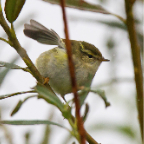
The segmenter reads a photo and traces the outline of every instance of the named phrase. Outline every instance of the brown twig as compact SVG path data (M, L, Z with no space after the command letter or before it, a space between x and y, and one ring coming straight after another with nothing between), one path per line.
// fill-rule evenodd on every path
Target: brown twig
M137 94L137 103L138 113L138 117L141 131L142 141L143 139L143 83L142 70L141 61L140 52L140 48L138 43L136 31L135 26L135 22L133 14L133 10L132 10L134 2L136 1L134 0L125 0L126 18L127 16L126 22L126 26L127 24L128 31L131 47L132 56L133 60L134 71L135 77L136 88Z
M63 0L61 0L61 4L63 16L65 30L66 44L66 48L68 56L68 61L70 73L72 85L72 90L74 94L74 100L76 108L76 112L77 124L78 131L80 136L80 140L81 144L85 144L86 143L85 136L85 131L83 126L83 122L81 117L80 114L80 107L77 91L76 79L75 75L74 66L72 58L72 54L70 41L69 39L68 28L66 15L65 8L65 1Z

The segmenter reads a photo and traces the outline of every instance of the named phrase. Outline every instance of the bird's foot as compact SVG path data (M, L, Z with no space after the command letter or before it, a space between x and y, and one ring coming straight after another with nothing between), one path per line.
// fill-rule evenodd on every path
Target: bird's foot
M45 78L44 79L44 85L45 85L49 82L49 78L47 77Z

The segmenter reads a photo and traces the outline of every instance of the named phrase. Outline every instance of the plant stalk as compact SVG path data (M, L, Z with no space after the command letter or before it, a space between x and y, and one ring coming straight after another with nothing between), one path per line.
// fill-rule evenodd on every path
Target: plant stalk
M126 23L128 31L128 33L130 41L132 57L133 61L134 71L135 78L136 90L137 95L136 99L137 101L138 117L139 122L141 131L141 136L143 141L143 82L142 69L141 60L140 49L137 38L136 30L135 26L135 22L133 14L133 5L135 1L136 0L125 0L126 19Z

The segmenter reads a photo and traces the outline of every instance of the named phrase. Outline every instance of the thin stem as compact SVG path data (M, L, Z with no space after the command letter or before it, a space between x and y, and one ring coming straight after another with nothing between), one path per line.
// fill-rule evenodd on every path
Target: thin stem
M77 131L77 127L74 121L75 121L75 118L73 116L69 119L66 120L68 120L70 125L71 125L72 128L71 135L73 135L80 143L79 134Z
M33 93L37 93L33 90L29 91L18 92L10 94L0 96L0 100L3 99L8 98L14 96L20 95L20 94Z
M3 16L2 12L0 12L0 23L3 28L7 34L9 39L11 42L13 47L21 57L29 68L33 73L33 75L37 80L38 81L41 83L43 83L43 81L44 81L42 77L39 73L37 69L36 69L34 65L28 56L24 48L22 48L17 38L16 37L13 26L12 25L12 29L10 29Z
M120 16L116 14L112 13L110 14L116 17L120 20L125 24L126 24L126 20Z
M0 12L2 12L1 1L1 0L0 1Z
M101 144L97 142L90 136L92 135L88 135L90 134L86 132L86 138L89 143L90 144Z
M76 79L75 75L74 66L72 59L72 55L71 46L69 38L68 30L67 19L65 9L65 1L63 0L61 0L61 4L63 16L65 30L66 44L66 48L68 56L68 61L70 73L72 85L72 90L74 94L74 100L76 108L76 113L77 125L78 131L80 135L80 140L81 144L85 144L86 142L85 135L85 131L83 126L83 122L81 117L80 114L80 107L77 91Z
M27 101L28 99L37 97L37 95L33 95L31 96L30 96L24 99L23 102L23 103Z
M141 131L142 141L143 139L143 85L142 68L141 63L140 48L138 43L136 31L135 26L135 22L133 14L133 5L135 1L136 0L125 0L126 18L127 16L126 20L126 24L128 29L128 31L131 47L131 49L133 61L134 71L136 87L137 95L137 103L138 113L138 117Z
M94 140L90 134L86 131L85 130L85 135L87 140L89 144L101 144L99 143L95 140ZM72 115L71 119L68 119L69 123L71 126L74 132L76 130L75 123L74 124L75 119ZM71 132L72 135L79 141L77 133L75 133Z
M0 37L0 41L1 40L7 43L12 46L12 43L9 41L5 39Z
M8 36L9 40L11 43L11 45L17 52L21 57L25 63L28 67L32 74L36 79L39 83L43 84L44 82L44 78L40 75L39 71L38 71L33 63L29 57L25 49L22 47L21 46L16 36L14 29L13 24L11 24L11 28L10 29L7 23L4 18L2 11L0 11L0 25L1 25ZM51 91L54 93L50 86L49 85L49 84L44 85Z

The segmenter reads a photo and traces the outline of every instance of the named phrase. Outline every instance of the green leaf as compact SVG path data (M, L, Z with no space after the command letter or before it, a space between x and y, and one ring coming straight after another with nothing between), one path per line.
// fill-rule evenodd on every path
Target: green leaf
M42 124L55 125L63 128L69 130L67 128L57 123L46 120L12 120L14 121L6 120L2 120L1 122L0 120L0 124L16 125L35 125Z
M23 68L17 65L12 63L8 63L6 62L0 61L0 67L5 67L9 69L20 69L27 72L30 72L28 68Z
M10 69L6 69L1 72L0 73L0 87L2 83L7 74L8 74L9 70Z
M108 25L109 26L113 28L118 28L123 30L127 30L126 24L125 26L123 23L115 21L105 21L97 20L97 22Z
M69 119L71 116L71 108L68 104L67 102L64 106L62 113L62 115L65 117L63 118Z
M91 3L85 2L86 1L81 2L77 0L67 0L65 1L66 3L66 7L74 8L82 10L94 11L95 12L106 14L110 14L110 12L109 12L103 8L99 5L89 4ZM52 4L56 4L60 5L60 1L58 0L44 0L42 1L48 2Z
M30 96L26 98L22 101L20 100L15 107L11 114L11 116L12 116L18 112L23 104L25 102L29 99L34 97L38 97L34 95L35 96Z
M101 90L91 90L89 91L97 94L103 99L103 100L105 104L105 108L106 107L110 106L110 104L107 100L105 93L105 91Z
M110 12L105 9L100 5L91 4L83 0L84 1L72 0L65 0L66 6L66 7L82 10L89 11L99 13L106 14L110 14L117 17L119 19L125 23L125 19L124 19L118 15L114 14ZM54 4L60 5L60 1L58 0L42 0L49 3Z
M89 110L89 106L86 102L85 109L83 119L84 123L85 122L88 115Z
M84 88L85 89L83 89L77 94L79 95L80 105L82 106L85 100L89 93L89 90L84 90L88 88L89 88L91 84L92 83L88 84L90 83L87 83ZM92 76L91 75L87 76L90 77L87 79L92 79Z
M49 103L54 105L60 109L60 111L64 111L64 105L63 104L57 96L44 86L38 83L36 87L34 89L38 92L40 99L42 97L43 98Z
M92 92L98 94L103 100L105 104L105 108L106 107L110 106L110 104L107 100L105 93L103 90L92 90L88 87L84 87L80 93L79 95L80 97L80 104L84 104L83 103L89 92Z
M5 77L9 71L10 67L8 66L7 68L9 69L6 69L1 72L0 73L0 85L1 85ZM15 57L12 61L10 65L14 65L12 64L15 63L18 59L20 57ZM1 62L0 65L0 67L3 67L5 62Z
M18 112L21 107L23 103L24 102L20 100L15 107L11 114L11 116L12 116Z
M79 95L80 105L82 106L85 100L89 93L89 91L81 91L77 94Z
M8 63L6 62L0 61L0 67L5 67L13 69L21 69L21 67L12 63Z
M5 12L7 20L11 23L16 20L25 2L25 0L6 0L5 7Z

